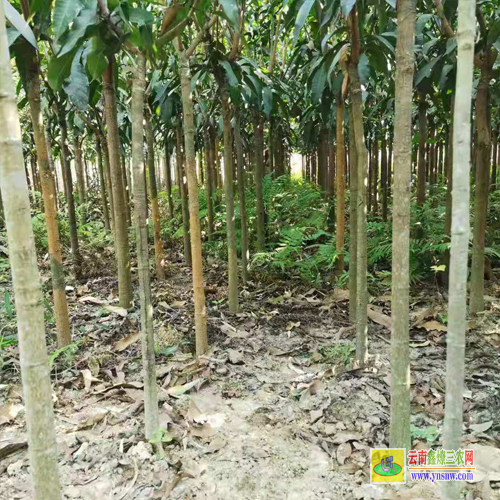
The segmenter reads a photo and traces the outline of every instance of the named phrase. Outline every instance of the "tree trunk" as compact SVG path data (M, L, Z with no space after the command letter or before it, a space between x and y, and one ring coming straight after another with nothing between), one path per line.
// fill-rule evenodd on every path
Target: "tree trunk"
M167 194L168 206L168 214L169 218L172 218L174 212L172 196L172 188L171 165L171 160L168 142L168 138L165 138L165 159L164 170L165 186Z
M468 247L469 243L469 215L470 137L471 99L472 93L475 28L476 24L475 13L475 1L459 0L458 13L458 31L457 40L458 48L453 137L453 202L449 297L448 302L448 323L446 369L446 393L443 447L448 450L461 448L462 443L463 409L463 402L465 351L466 316ZM445 484L444 491L446 500L453 500L460 497L460 483L451 481Z
M237 157L237 175L241 224L241 250L242 280L244 284L246 284L248 276L249 242L247 216L245 196L245 173L244 162L243 145L240 127L241 127L240 110L236 106L235 111L235 119L234 135Z
M215 169L216 173L217 189L221 190L223 186L222 185L221 164L220 157L220 143L218 135L216 130L214 130L214 141L215 163Z
M344 129L344 104L340 92L337 97L336 108L336 142L337 146L336 177L336 249L338 254L335 269L337 275L341 275L344 270L344 248L345 226L345 152Z
M110 221L106 193L106 187L105 182L103 162L102 153L102 145L98 134L96 139L97 153L97 158L98 170L101 201L103 209L104 226L106 231L110 231Z
M410 418L410 371L409 348L409 306L410 246L410 209L412 153L412 103L414 66L415 62L414 45L416 14L416 0L399 0L397 9L398 33L396 52L395 110L394 131L394 185L392 263L392 315L393 325L391 339L391 402L390 447L411 449Z
M3 128L0 137L0 189L5 208L9 255L15 299L21 371L28 436L30 465L33 482L33 500L61 500L61 495L57 465L58 455L54 425L52 395L45 340L43 298L37 265L37 258L31 221L29 195L24 168L21 132L17 108L16 92L12 76L3 6L1 2L0 7L0 119ZM31 75L37 79L30 84L30 92L32 99L40 97L36 90L38 70ZM40 107L33 112L34 122L41 128Z
M114 221L114 208L113 191L111 181L110 165L109 156L109 152L107 140L105 136L100 132L98 133L102 147L104 173L104 177L106 186L107 193L109 198L110 210L109 212L110 224L113 235L114 235L115 222Z
M85 179L84 169L80 139L79 135L74 135L74 156L75 168L77 179L78 203L80 204L85 203L86 196Z
M492 170L491 187L491 191L495 191L497 182L497 171L498 149L498 131L494 130L492 133Z
M214 209L213 192L214 182L213 177L214 173L213 156L212 142L210 139L210 133L207 127L204 131L204 142L206 170L206 187L207 207L208 229L208 240L212 242L214 230Z
M151 197L151 204L153 227L155 254L156 275L158 280L165 280L165 262L161 234L161 226L157 187L154 150L154 134L149 113L145 118L145 127L146 135L148 156L147 154ZM134 174L134 184L136 177ZM144 143L141 140L141 145Z
M187 165L186 170L188 180L189 198L189 207L191 232L192 265L194 297L196 338L196 353L199 357L208 350L205 293L203 279L201 237L199 214L199 206L197 188L195 146L194 109L191 90L191 78L188 59L185 54L179 53L179 67L181 83L183 111L184 117L184 129ZM177 50L180 51L179 42L177 39Z
M358 70L360 47L357 12L358 7L354 6L350 14L351 56L347 63L347 67L350 79L350 92L352 103L354 134L356 149L358 183L357 210L357 260L356 323L356 362L360 367L366 363L368 346L367 329L367 305L368 301L367 280L367 245L366 222L366 187L368 164L368 152L365 145L363 118L363 109L362 92Z
M144 180L145 169L144 154L144 141L143 137L146 58L140 51L136 58L137 66L132 88L132 155L134 179L134 200L139 286L139 293L141 308L142 352L144 373L145 439L152 439L159 426L159 420L155 360L155 344L153 326L153 310L151 296L149 265L147 210L146 184ZM156 179L154 173L154 158L150 142L152 134L152 128L148 117L146 121L146 133L148 140L148 156L150 172L151 198L157 201L156 190Z
M181 124L179 123L176 129L176 133L177 145L176 149L177 155L176 161L177 177L180 188L181 203L183 226L183 238L185 262L187 266L191 267L192 263L192 256L191 252L192 248L190 225L189 197L191 193L190 191L188 195L187 177L184 175L185 169L183 159L182 147L183 139Z
M476 112L477 144L475 148L476 158L476 168L475 177L476 181L475 194L474 227L471 272L470 297L470 312L474 314L484 310L484 255L487 210L489 190L491 135L490 99L489 92L491 78L490 67L481 69L481 77L477 90L475 106Z
M427 109L425 93L421 92L419 95L419 102L418 106L419 116L419 139L418 162L417 196L417 204L422 207L425 202L426 194L425 190L426 184L426 166L425 151L427 139Z
M379 152L378 139L379 138L375 137L373 143L373 167L372 172L373 170L372 197L372 210L373 214L378 214L378 190L379 168Z
M224 143L224 186L226 206L226 220L227 236L228 258L228 279L229 283L228 294L229 310L232 314L238 312L238 267L236 247L236 233L234 212L233 167L232 145L231 138L231 112L229 100L230 96L229 89L226 82L223 83L219 82L219 89L221 93Z
M335 147L335 134L333 128L334 127L330 127L328 137L328 186L328 198L333 200L335 193L336 176L335 165L336 150Z
M125 155L120 154L121 171L123 183L125 206L127 222L128 226L131 226L132 222L131 207L131 199L130 195L131 191L130 173L125 156Z
M51 267L53 293L57 332L58 346L63 347L71 343L71 336L67 300L65 292L65 281L61 247L57 219L57 212L55 202L55 188L53 176L50 168L42 114L39 75L39 63L34 53L29 64L28 87L28 95L35 142L40 171L40 177L43 197Z
M388 181L387 179L388 175L387 150L387 144L385 130L384 133L381 144L382 151L381 154L381 177L382 199L382 217L384 222L387 222L388 196L388 191L387 187Z
M357 239L358 235L357 226L358 181L357 168L356 146L353 114L352 109L352 103L348 105L349 128L349 144L350 148L349 152L350 172L350 203L349 226L349 320L354 325L356 324L357 282Z
M105 109L107 129L107 138L111 180L113 196L114 209L115 247L117 259L119 295L119 305L127 310L132 304L133 294L131 278L129 246L127 227L127 214L121 166L120 165L119 136L117 119L116 92L114 77L114 58L110 57L108 68L104 73L104 81L103 88L105 100Z
M256 200L256 208L257 244L257 249L259 252L263 252L265 248L265 236L266 232L265 225L265 211L263 195L264 160L264 139L263 120L259 113L255 111L254 116L254 137L255 159L255 178Z
M65 118L63 114L61 114L60 119L61 140L62 146L61 154L62 160L62 169L66 172L64 177L66 184L65 188L68 213L68 220L70 237L71 251L73 258L73 265L75 276L78 281L81 277L81 257L79 249L79 245L77 229L77 224L73 191L73 185L71 167L67 142L67 127Z

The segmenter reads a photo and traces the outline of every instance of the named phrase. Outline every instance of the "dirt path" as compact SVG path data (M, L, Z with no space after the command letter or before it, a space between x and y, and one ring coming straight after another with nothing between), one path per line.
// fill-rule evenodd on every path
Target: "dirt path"
M197 363L183 340L192 336L190 281L183 267L176 268L165 283L154 285L156 332L159 340L158 371L162 433L156 439L162 440L165 458L156 457L151 444L143 440L141 362L137 331L138 311L123 317L117 311L110 312L100 301L113 303L115 282L102 277L74 290L71 300L77 343L75 352L61 353L55 361L54 401L60 456L61 479L65 498L83 500L167 498L225 500L314 500L367 498L437 498L436 485L410 484L399 491L369 486L369 448L387 446L389 414L388 335L383 301L372 303L370 335L372 357L368 371L352 370L353 332L348 327L345 292L328 293L291 287L284 283L250 284L242 294L242 313L231 317L225 315L223 277L216 263L207 276L211 351ZM413 372L414 424L430 433L430 425L442 425L443 405L444 332L421 330L417 324L437 320L439 306L415 307L412 358L419 370ZM0 499L29 499L29 474L24 431L24 418L18 374L14 370L3 373L0 388ZM486 453L499 452L492 426L474 433L474 424L494 417L497 400L488 380L492 373L483 368L478 390L470 385L478 380L469 377L468 385L473 389L467 408L471 430L467 442L479 444L488 438ZM498 355L474 336L469 352L470 362L478 364L474 342L480 342L481 360ZM498 498L498 490L490 490L490 496L474 486L470 498ZM427 434L417 446L427 447L437 436ZM483 481L497 485L494 470ZM180 348L174 352L169 346L180 340Z

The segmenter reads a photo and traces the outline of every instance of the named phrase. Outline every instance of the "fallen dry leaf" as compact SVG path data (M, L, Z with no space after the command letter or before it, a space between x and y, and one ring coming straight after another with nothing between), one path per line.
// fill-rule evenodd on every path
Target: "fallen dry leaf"
M243 355L243 354L239 352L234 349L229 349L228 352L228 358L230 363L234 365L239 365L244 364Z
M195 380L191 382L183 385L171 387L172 388L167 389L167 393L172 396L174 397L178 397L187 392L199 383L200 383L204 380L200 378Z
M493 421L488 421L483 423L477 424L471 424L470 427L474 434L484 432L491 428L493 424Z
M83 377L84 383L85 392L89 392L92 382L100 382L102 381L94 377L89 369L80 370Z
M23 406L12 402L8 402L0 407L0 425L7 423L15 419L19 413L23 408Z
M118 315L122 317L127 317L128 313L126 309L122 307L109 305L105 305L107 306L104 306L104 309L110 312Z
M332 439L333 444L341 444L345 443L349 441L361 441L362 437L358 434L356 434L348 432L338 432Z
M387 328L391 330L393 325L392 318L385 314L374 310L373 308L369 307L368 308L367 313L369 318L376 323L386 327Z
M345 461L350 457L352 452L352 448L348 441L339 445L337 449L337 460L340 465L344 465Z
M90 303L98 305L102 305L107 304L107 301L96 297L88 296L84 296L79 299L79 302L84 303Z
M430 320L418 326L420 326L428 331L435 330L445 332L447 331L447 327L444 325L435 320Z
M125 350L126 348L140 339L141 333L138 331L128 335L128 336L123 339L115 343L114 350L118 352Z

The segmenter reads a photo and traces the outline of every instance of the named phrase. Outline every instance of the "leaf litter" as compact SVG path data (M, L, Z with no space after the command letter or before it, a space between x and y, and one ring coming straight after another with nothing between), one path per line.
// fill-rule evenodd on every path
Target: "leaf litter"
M236 316L227 316L219 304L225 293L224 278L218 265L206 278L211 287L209 333L212 350L196 361L189 348L193 337L191 280L182 270L166 283L154 283L155 329L168 345L158 346L157 373L161 426L153 441L162 445L163 458L143 436L143 393L138 310L123 311L110 304L115 301L113 280L102 279L77 288L70 301L84 347L71 359L56 359L53 370L55 419L60 450L59 463L64 497L85 500L109 498L250 499L437 498L435 486L409 483L401 491L369 485L369 450L373 447L387 447L390 397L389 347L385 340L392 326L389 295L373 300L369 310L370 349L375 354L364 371L352 366L352 348L355 332L349 325L345 289L329 293L277 283L267 286L250 281L242 297L242 311ZM492 316L483 318L468 334L465 416L466 430L464 446L475 448L480 466L477 483L468 485L470 498L496 498L500 484L498 371L491 367L497 365L496 340L499 309L492 307ZM444 370L446 327L439 318L445 304L424 295L414 298L411 315L412 411L413 445L418 448L436 446L441 437L444 409ZM0 471L5 478L0 485L0 498L30 498L22 397L17 373L3 370L0 395ZM180 342L171 350L167 342Z

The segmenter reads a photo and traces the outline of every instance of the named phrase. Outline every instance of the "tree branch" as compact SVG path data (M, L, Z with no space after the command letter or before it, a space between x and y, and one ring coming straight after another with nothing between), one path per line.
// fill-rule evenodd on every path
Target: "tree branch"
M188 49L185 50L185 55L187 58L191 57L195 50L206 34L215 23L218 19L218 15L216 13L209 21L202 30L197 35L191 44Z
M438 16L441 20L441 25L443 33L446 38L454 38L456 35L451 26L445 15L443 6L441 0L435 0L435 4L437 11Z

